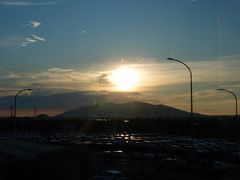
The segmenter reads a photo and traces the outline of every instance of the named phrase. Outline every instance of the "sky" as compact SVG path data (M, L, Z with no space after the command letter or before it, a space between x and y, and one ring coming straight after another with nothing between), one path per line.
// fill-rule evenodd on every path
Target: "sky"
M189 77L189 71L180 62L166 61L167 57L175 58L184 62L191 68L193 75L193 92L194 112L212 115L220 114L231 115L235 113L235 102L233 96L229 93L215 90L220 87L231 91L240 97L240 41L239 0L103 0L0 0L0 116L9 115L9 108L13 103L14 95L20 90L31 87L33 91L20 94L18 100L18 107L19 115L32 115L33 107L37 108L38 113L44 113L52 115L84 105L106 102L122 103L132 101L142 101L154 104L163 104L184 110L190 111ZM120 69L127 69L130 73L123 72L119 75L121 80L113 80L114 73ZM131 87L123 89L116 81L121 81L122 85L130 83ZM133 82L127 82L133 78Z

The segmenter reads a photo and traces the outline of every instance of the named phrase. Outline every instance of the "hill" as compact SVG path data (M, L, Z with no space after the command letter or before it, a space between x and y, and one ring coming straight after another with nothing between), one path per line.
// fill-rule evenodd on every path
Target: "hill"
M128 102L130 103L119 104L111 103L107 103L81 107L68 111L65 112L57 116L62 117L77 117L98 118L102 117L115 118L164 118L171 117L169 118L184 117L190 117L190 113L185 111L181 110L168 106L162 105L163 104L157 105L153 105L148 103L138 102Z

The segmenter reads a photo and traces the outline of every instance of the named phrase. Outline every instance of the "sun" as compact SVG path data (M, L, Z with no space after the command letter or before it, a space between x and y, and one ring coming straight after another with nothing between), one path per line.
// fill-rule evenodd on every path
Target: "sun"
M122 67L113 71L110 77L111 82L114 84L116 89L122 91L129 91L133 90L136 86L139 78L137 71L131 68Z

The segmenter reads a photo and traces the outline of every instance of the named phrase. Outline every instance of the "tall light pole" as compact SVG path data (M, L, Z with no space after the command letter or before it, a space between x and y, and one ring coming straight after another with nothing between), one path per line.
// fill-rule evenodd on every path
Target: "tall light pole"
M236 122L236 140L239 140L239 121L237 120L238 116L238 100L236 95L231 91L226 89L220 88L216 90L223 91L227 92L231 94L232 94L235 99L235 104L236 110L235 108Z
M167 60L176 61L182 64L189 70L190 76L190 94L191 108L191 119L193 116L193 95L192 80L192 72L188 65L187 65L183 62L179 60L172 58L167 58Z
M17 101L17 96L21 93L25 91L32 91L32 89L28 88L30 89L25 89L18 91L16 95L15 94L14 103L14 116L16 119L16 115Z
M235 99L235 104L236 108L235 112L236 118L238 115L238 100L236 95L231 91L226 89L221 88L216 90L223 91L227 92L233 95Z
M176 61L182 64L188 69L190 77L190 102L191 106L190 104L191 114L190 126L191 130L190 128L191 133L190 131L191 135L191 148L192 162L190 162L194 164L196 159L194 151L194 144L193 129L193 95L192 80L192 72L189 66L183 62L177 59L172 58L168 58L165 60Z

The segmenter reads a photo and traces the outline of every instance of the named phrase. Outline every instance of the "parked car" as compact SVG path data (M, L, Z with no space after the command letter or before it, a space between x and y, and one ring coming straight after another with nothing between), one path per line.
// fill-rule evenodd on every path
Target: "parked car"
M108 170L104 171L94 176L94 180L129 180L128 176L127 178L126 176L123 172L116 170Z

